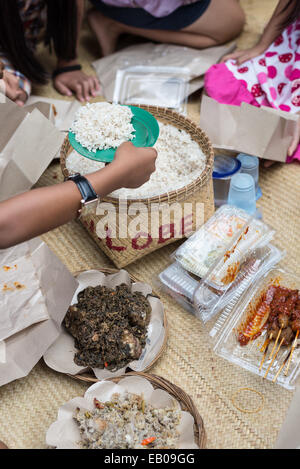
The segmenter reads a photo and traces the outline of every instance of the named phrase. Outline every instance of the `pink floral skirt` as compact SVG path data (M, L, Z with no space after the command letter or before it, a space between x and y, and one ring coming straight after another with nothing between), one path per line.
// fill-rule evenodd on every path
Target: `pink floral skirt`
M300 20L297 20L287 28L283 32L274 42L265 53L246 62L239 67L233 60L212 66L205 75L205 88L208 95L221 103L236 105L246 102L255 106L267 106L293 113L300 113ZM286 161L300 160L300 144L295 154Z

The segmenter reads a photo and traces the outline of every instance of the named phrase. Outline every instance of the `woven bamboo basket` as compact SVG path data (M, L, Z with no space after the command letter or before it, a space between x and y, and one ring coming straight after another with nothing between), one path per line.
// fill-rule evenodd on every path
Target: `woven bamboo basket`
M167 317L165 309L164 310L164 318L163 322L165 331L164 341L158 353L152 361L144 370L144 372L148 371L159 359L163 354L166 348L168 339L169 329ZM95 376L92 370L82 373L75 375L67 375L71 377L79 380L84 381L91 383L95 383L99 381ZM99 269L95 268L90 270L98 270L105 274L114 274L118 272L118 269L104 268ZM140 280L135 277L131 274L129 274L132 282L140 282ZM84 271L84 270L75 272L75 277ZM153 290L152 295L158 298L160 297Z
M150 208L157 204L171 205L176 202L183 208L185 203L191 204L191 208L188 222L192 230L196 228L196 204L203 203L203 224L214 214L214 201L212 177L214 154L212 145L207 136L193 121L169 109L152 106L141 105L142 108L150 112L161 122L172 125L189 133L194 141L198 143L206 157L206 165L204 170L198 178L179 190L175 190L158 196L145 199L132 199L122 202L122 210L126 209L127 228L136 216L130 216L128 210L132 204L143 203L148 209L145 215L148 227L151 227L151 212ZM182 227L187 220L177 220L173 212L171 212L168 226L163 225L164 215L169 208L162 209L159 216L159 224L158 235L150 236L154 233L138 233L132 240L129 236L125 238L118 237L119 228L118 224L120 208L118 198L106 197L100 201L110 203L117 215L115 224L112 228L112 233L116 232L115 237L108 232L106 238L97 236L97 224L103 219L104 215L89 214L82 216L80 220L102 251L112 260L116 267L121 268L126 266L140 258L166 245L183 238ZM62 146L60 159L61 167L64 177L68 178L70 174L66 166L66 159L73 150L67 136ZM199 228L199 220L197 224Z
M150 374L143 372L131 372L127 374L116 378L107 379L107 381L111 381L118 383L122 379L128 376L139 376L148 380L156 390L158 388L164 390L174 397L178 401L180 405L182 410L189 412L193 416L194 420L194 435L196 444L198 445L200 449L205 449L206 443L206 434L204 426L203 420L196 407L191 397L184 391L179 387L175 385L166 379L162 377L156 375ZM81 375L80 379L85 382L92 383L96 381L91 379L90 379Z

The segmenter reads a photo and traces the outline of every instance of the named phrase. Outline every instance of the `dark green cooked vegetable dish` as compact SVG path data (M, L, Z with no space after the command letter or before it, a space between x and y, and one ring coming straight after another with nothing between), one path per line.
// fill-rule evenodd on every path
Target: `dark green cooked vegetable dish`
M77 365L85 367L102 368L114 371L123 367L132 361L139 358L146 344L147 330L151 313L151 306L147 298L141 292L133 292L125 283L113 289L103 286L89 287L79 293L77 297L77 303L69 307L64 322L65 327L75 340L75 346L78 351L74 357L74 361Z

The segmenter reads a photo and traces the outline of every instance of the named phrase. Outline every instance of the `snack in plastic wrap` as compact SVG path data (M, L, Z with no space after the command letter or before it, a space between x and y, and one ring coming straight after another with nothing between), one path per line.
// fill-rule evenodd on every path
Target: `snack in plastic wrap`
M208 271L223 253L230 245L237 235L240 235L251 219L247 213L234 207L225 205L218 209L211 218L176 251L175 258L183 268L201 278L206 275Z
M208 276L210 284L217 289L225 289L235 280L242 265L242 260L248 252L258 246L266 245L273 237L274 231L265 224L257 219L253 219L244 211L227 205L221 207L209 221L197 232L182 245L175 253L175 257L182 267L201 278Z
M255 279L250 289L245 290L239 299L234 305L230 304L226 307L210 333L215 339L214 351L220 356L254 373L279 384L288 389L294 389L300 369L300 352L298 335L300 331L300 279L292 274L279 269L269 270L261 277Z

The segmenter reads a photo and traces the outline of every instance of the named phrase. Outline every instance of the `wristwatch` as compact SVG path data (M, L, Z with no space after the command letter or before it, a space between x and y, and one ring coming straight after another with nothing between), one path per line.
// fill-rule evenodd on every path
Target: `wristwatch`
M84 214L91 213L95 214L99 199L99 196L97 195L89 181L83 176L78 173L77 174L70 176L67 180L73 181L76 185L82 197L81 202L81 207L78 212L78 218Z

